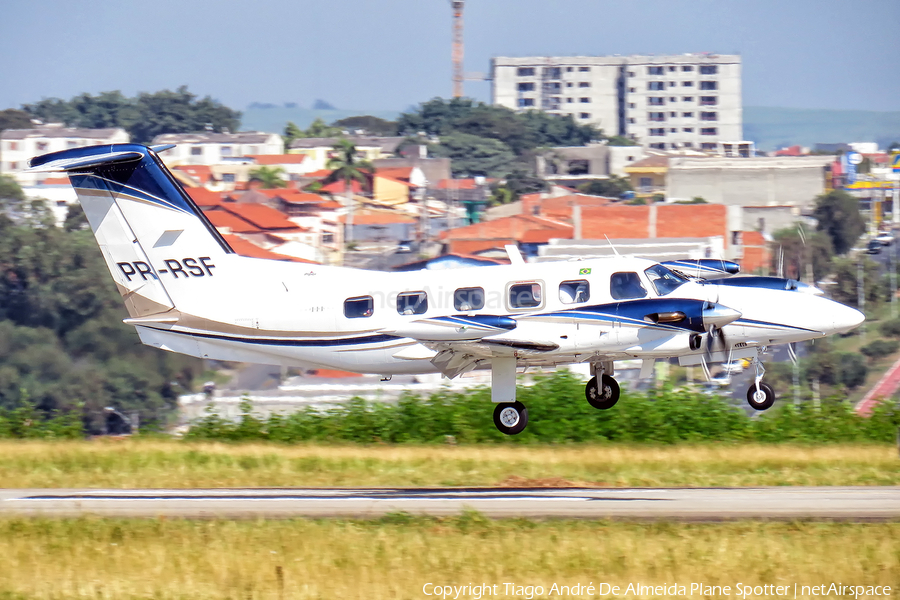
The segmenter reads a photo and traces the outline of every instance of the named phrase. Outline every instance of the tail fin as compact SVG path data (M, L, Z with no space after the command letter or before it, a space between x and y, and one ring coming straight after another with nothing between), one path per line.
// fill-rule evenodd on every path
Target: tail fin
M214 277L216 268L233 250L174 179L152 148L135 144L117 144L70 149L33 158L30 163L33 171L63 171L67 173L80 201L111 274L125 302L130 318L149 317L174 310L180 299L199 291L198 286L189 284Z

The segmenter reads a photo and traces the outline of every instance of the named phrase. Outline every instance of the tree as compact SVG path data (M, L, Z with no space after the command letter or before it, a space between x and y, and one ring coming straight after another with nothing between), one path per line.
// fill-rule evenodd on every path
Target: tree
M393 136L397 135L397 122L383 119L369 115L349 117L335 121L331 126L352 132L355 130L364 130L368 135L383 136Z
M825 233L818 231L813 231L803 224L798 225L773 232L773 244L772 269L775 273L783 256L784 276L800 280L808 277L807 266L812 265L813 282L825 278L830 271L831 263L834 253L831 240Z
M125 311L91 231L82 230L68 231L55 227L51 221L38 226L18 225L0 216L0 388L0 409L33 405L46 414L59 410L79 411L91 432L100 434L104 430L105 406L114 406L123 411L139 411L142 425L163 426L178 404L172 381L189 391L193 373L199 372L200 362L195 359L162 352L141 345L133 328L122 323Z
M832 268L834 284L831 289L833 299L851 306L858 307L858 280L859 271L858 260L863 260L863 285L865 298L868 308L877 305L885 298L885 291L881 277L879 265L862 254L858 259L847 257L838 257L834 259Z
M25 111L14 109L8 109L0 111L0 132L7 129L27 129L32 127L31 116Z
M833 190L817 197L814 215L818 221L817 230L826 233L831 239L835 252L840 255L845 254L856 242L865 230L865 222L860 212L858 200L848 193L842 190Z
M316 118L310 125L304 133L303 137L312 138L319 138L339 136L343 131L338 128L329 126L320 118Z
M285 150L289 149L291 143L296 139L305 137L303 130L299 128L294 122L288 122L285 127L283 135Z
M639 144L637 142L629 138L622 136L617 135L608 137L608 146L636 146Z
M25 194L14 178L4 175L0 175L0 211L11 217L19 213L23 208L25 201Z
M468 98L455 98L448 100L436 98L420 105L415 112L402 114L398 120L397 131L404 135L415 135L420 132L441 137L453 134L463 134L496 140L503 143L519 158L541 146L580 146L603 137L601 132L592 126L577 124L571 116L550 115L541 111L530 111L518 113L507 108L478 103Z
M286 187L286 183L282 177L284 170L282 167L276 166L272 167L268 166L261 166L249 172L250 180L256 180L260 181L264 189L269 189L282 188Z
M596 179L578 186L579 191L592 195L616 198L622 197L625 192L633 190L629 179L615 175L611 175L606 179Z
M368 185L370 178L374 175L375 169L371 162L359 158L354 144L346 139L340 139L332 148L338 154L327 161L327 168L332 169L331 173L324 181L325 185L339 180L344 183L345 201L348 211L347 218L347 243L352 242L352 233L354 205L352 187L352 182L357 180L364 188Z
M23 105L23 110L31 116L46 122L60 122L72 127L101 128L119 127L125 129L136 143L149 143L155 136L165 133L185 133L209 130L217 132L236 131L240 124L240 112L235 111L208 97L200 99L189 91L185 85L173 92L168 90L151 93L141 93L135 98L127 98L118 91L102 92L96 96L82 94L67 101L56 98L44 99L36 103Z
M464 133L451 133L440 138L439 144L429 144L429 153L436 157L444 157L452 159L453 177L459 177L484 176L488 177L499 178L512 171L519 165L513 152L506 144L497 140Z
M208 130L214 132L236 131L239 127L241 113L233 110L208 97L198 100L196 95L189 92L186 86L181 86L174 92L167 90L154 93L140 93L136 100L137 120L129 129L133 141L140 143L148 143L158 135L166 133L187 133Z

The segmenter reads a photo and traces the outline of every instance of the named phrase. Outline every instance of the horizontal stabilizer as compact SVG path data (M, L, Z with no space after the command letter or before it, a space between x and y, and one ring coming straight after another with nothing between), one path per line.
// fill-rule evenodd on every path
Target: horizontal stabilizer
M34 159L30 162L31 167L28 172L62 172L82 170L104 165L118 164L142 160L143 156L139 151L118 151L81 157L67 158L52 160L52 154L36 158L50 158L51 160L45 162Z

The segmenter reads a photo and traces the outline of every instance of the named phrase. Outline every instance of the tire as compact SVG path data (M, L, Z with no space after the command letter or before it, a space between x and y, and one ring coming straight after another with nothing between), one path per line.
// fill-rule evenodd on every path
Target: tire
M613 377L604 374L601 379L602 383L601 389L598 389L597 382L597 377L593 377L586 386L585 390L586 398L589 404L596 409L605 410L613 407L617 402L620 396L620 389L618 383Z
M755 384L750 386L747 393L747 399L750 406L757 411L762 411L771 407L775 401L775 394L772 388L768 385L764 383L760 383L758 392Z
M528 421L528 412L526 407L520 402L516 401L511 403L500 403L496 405L493 414L494 423L498 430L507 435L515 435L522 432L526 428Z

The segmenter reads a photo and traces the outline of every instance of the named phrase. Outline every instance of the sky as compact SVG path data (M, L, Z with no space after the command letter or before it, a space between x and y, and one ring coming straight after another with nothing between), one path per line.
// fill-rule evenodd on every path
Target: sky
M128 96L186 85L197 95L210 96L241 111L251 102L295 103L307 108L320 98L341 109L404 110L436 96L451 96L451 12L449 0L102 0L3 0L0 12L0 110L50 97L70 98L81 93L119 90ZM743 105L887 111L899 110L900 86L900 2L894 0L482 0L467 0L465 14L465 71L488 73L492 56L730 53L743 55ZM466 82L466 95L489 102L490 83Z

